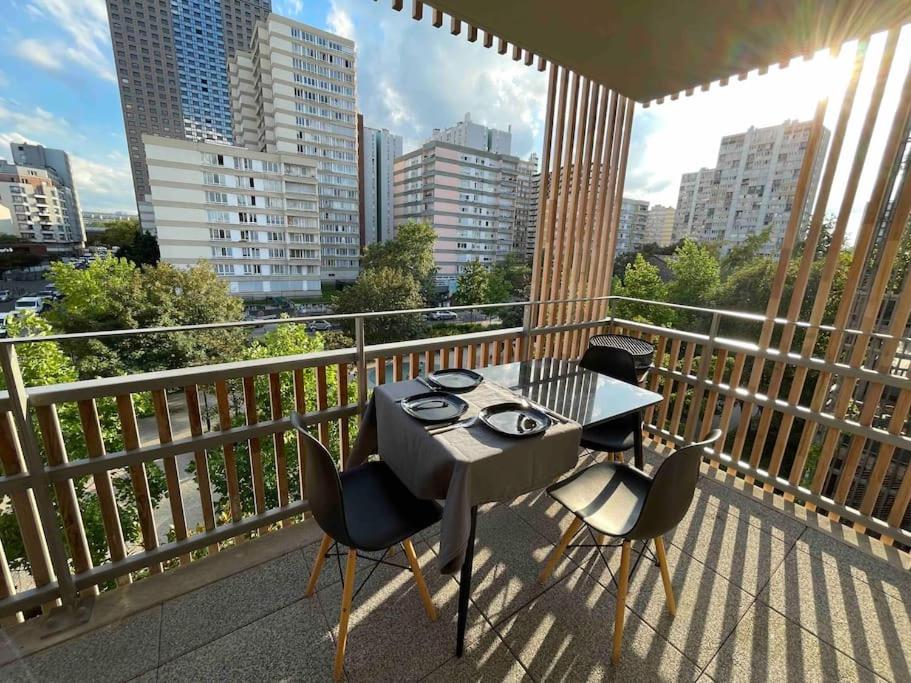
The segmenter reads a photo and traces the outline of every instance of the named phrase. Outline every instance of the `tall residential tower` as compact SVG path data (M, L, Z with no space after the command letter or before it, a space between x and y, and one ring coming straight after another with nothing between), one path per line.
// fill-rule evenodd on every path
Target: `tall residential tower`
M180 139L229 141L233 140L227 62L238 49L247 49L255 22L268 16L271 10L270 0L107 0L106 1L137 205L143 203L150 191L142 135L151 134Z
M358 273L360 232L357 161L355 44L350 40L273 14L256 25L249 51L239 51L230 62L230 77L236 144L262 152L299 155L318 168L321 263L321 276L326 281L355 280Z
M381 130L363 126L363 117L358 114L358 165L360 196L360 239L362 247L390 239L393 232L393 166L395 158L402 156L402 137L391 133L385 129Z

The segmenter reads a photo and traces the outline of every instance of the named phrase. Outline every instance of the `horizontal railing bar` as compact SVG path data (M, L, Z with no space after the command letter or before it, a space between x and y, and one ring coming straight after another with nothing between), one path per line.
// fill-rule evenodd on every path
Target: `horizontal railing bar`
M293 516L307 513L310 508L308 500L303 500L246 517L242 521L225 523L213 530L192 535L185 539L172 541L158 546L154 549L127 556L122 560L103 564L91 568L74 576L76 588L82 590L115 579L128 573L141 570L155 564L161 563L226 540L280 522Z
M768 361L803 367L809 370L828 372L838 376L852 377L862 381L885 385L901 390L911 391L911 378L880 372L866 368L856 368L840 363L832 363L815 356L808 357L792 352L784 354L776 349L763 349L753 343L724 337L717 337L714 341L715 349L724 349L731 352L747 354ZM618 326L656 334L670 338L702 344L708 342L710 338L706 335L682 331L671 328L665 328L630 320L615 318L613 322Z
M721 383L717 384L707 379L703 383L707 390L716 392L720 395L733 397L763 407L769 407L778 412L803 419L809 419L830 428L892 445L901 450L911 449L911 437L906 437L877 428L863 425L846 419L837 419L831 413L815 412L804 406L791 404L781 399L771 399L766 395L750 391L746 388L740 387L733 389L729 385ZM695 386L700 382L696 376L652 366L652 370L663 376Z
M164 444L154 444L127 451L120 451L93 458L73 460L46 469L51 482L61 481L170 457L201 450L217 448L226 444L235 444L254 438L262 438L293 429L289 417L274 420L264 420L251 425L243 425L225 430L208 432L200 436L181 439ZM352 404L306 413L301 416L306 425L315 425L357 415L357 406Z
M724 309L714 309L667 302L610 295L595 297L582 297L533 301L521 301L486 304L439 307L428 307L390 311L379 311L350 314L328 314L246 321L234 321L208 324L114 330L27 337L19 337L0 339L0 344L23 344L56 341L72 341L141 335L239 328L254 328L278 324L303 324L319 320L352 320L356 318L366 319L393 315L424 314L440 311L488 310L521 306L543 306L572 303L603 301L623 301L644 305L658 306L669 308L756 322L769 321L779 325L793 325L807 329L813 328L823 331L833 331L838 328L827 325L818 325L803 321L794 321L777 317L770 319L760 314ZM886 333L846 328L841 330L847 334L888 340L895 338ZM911 337L897 337L899 341L911 342Z
M374 360L378 358L390 358L397 355L405 355L412 352L434 351L474 344L495 342L522 336L523 328L519 327L513 327L464 334L374 345L365 347L365 357L367 361Z
M27 472L21 472L13 475L7 475L0 477L0 496L9 495L29 489L33 486L34 476Z
M59 586L56 580L46 584L19 592L0 600L0 617L8 616L21 611L29 610L54 601L59 597Z
M341 349L286 356L274 357L153 372L77 381L68 383L28 388L27 392L30 405L39 406L158 390L178 388L192 385L209 384L221 380L228 380L305 368L354 363L356 356L354 348Z
M888 537L905 545L911 545L911 532L890 526L885 522L837 502L830 498L814 493L806 488L792 484L787 480L770 474L766 471L755 467L728 454L707 447L703 450L714 460L743 474L797 498L808 501L819 507L838 515L843 519L859 524L867 529ZM644 429L679 446L685 445L684 439L652 424L645 424Z

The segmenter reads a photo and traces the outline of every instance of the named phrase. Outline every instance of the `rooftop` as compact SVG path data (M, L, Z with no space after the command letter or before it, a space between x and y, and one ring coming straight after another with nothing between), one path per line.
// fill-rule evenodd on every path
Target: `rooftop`
M691 511L669 539L668 554L679 611L673 620L667 616L658 568L644 562L631 583L624 652L617 669L608 664L615 591L605 566L590 548L572 550L545 587L535 581L542 562L569 522L568 514L541 492L484 509L480 517L467 655L459 661L452 653L458 589L455 578L440 575L435 564L436 532L429 529L415 545L441 619L431 624L427 620L407 572L382 565L355 601L345 667L348 680L718 680L908 680L911 675L911 583L896 551L772 496L749 491L741 482L705 464ZM6 631L0 657L3 680L59 679L124 680L329 679L331 672L341 588L336 567L327 566L314 599L302 598L319 531L307 521L99 597L90 623L66 634L42 639L34 620ZM664 452L655 446L646 455L651 467ZM578 466L585 467L596 455L584 452ZM607 555L615 570L619 553Z

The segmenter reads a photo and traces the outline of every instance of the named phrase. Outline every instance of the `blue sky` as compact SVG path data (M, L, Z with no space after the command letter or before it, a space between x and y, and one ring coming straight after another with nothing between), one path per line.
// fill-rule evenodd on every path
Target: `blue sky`
M449 35L448 26L434 30L426 13L423 22L413 22L409 11L393 12L387 0L273 0L273 11L354 39L357 45L359 106L369 127L386 127L404 137L406 151L422 143L435 127L450 126L471 111L473 120L499 127L513 126L513 153L523 157L540 151L547 75L464 39ZM104 0L4 0L8 7L0 32L0 156L8 156L8 141L23 138L70 151L84 209L135 209ZM832 129L853 59L850 48L839 59L822 54L809 64L797 60L784 71L772 66L768 75L756 76L686 98L636 111L625 195L673 206L681 173L714 164L721 136L755 126L773 125L790 118L811 119L818 98L830 95L827 125ZM896 106L902 75L895 73L888 83L881 119L889 120ZM877 166L873 162L863 178L851 222L857 224ZM905 27L895 62L906 65L911 57L911 27ZM872 87L877 59L865 68L857 98L862 103ZM845 154L854 153L863 111L853 119L846 138ZM875 160L884 143L887 125L877 126L870 147ZM849 163L842 163L835 180L833 202L839 198ZM871 58L882 52L883 35L871 41Z

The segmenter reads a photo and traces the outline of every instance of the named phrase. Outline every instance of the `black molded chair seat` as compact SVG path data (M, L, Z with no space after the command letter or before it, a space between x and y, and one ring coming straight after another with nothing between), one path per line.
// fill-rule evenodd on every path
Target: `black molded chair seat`
M635 429L637 428L639 419L637 415L623 417L595 426L584 428L581 437L581 446L599 451L617 453L633 449L635 445Z
M383 550L401 542L440 520L442 511L435 502L416 498L384 462L370 462L353 469L341 472L340 477L347 530L353 545L361 550L372 551Z
M629 466L613 462L602 462L587 468L546 489L552 497L594 530L615 537L623 537L631 531L638 519L652 482L649 476Z

